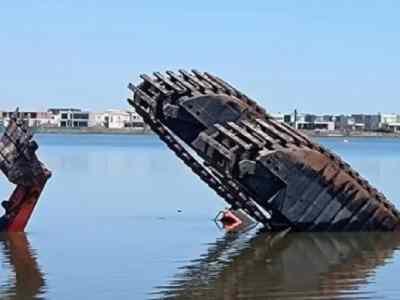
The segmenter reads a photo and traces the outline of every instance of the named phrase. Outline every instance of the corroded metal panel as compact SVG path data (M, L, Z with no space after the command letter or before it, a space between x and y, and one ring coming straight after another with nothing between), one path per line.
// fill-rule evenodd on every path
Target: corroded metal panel
M175 154L234 208L243 210L250 216L271 229L291 228L298 231L353 231L376 230L388 231L398 229L399 213L389 201L345 162L329 150L318 144L302 133L285 124L278 122L254 101L221 79L210 74L196 71L189 72L181 70L177 73L169 71L165 74L141 75L143 81L137 86L130 83L129 87L133 92L133 98L128 101ZM187 151L189 146L197 155Z

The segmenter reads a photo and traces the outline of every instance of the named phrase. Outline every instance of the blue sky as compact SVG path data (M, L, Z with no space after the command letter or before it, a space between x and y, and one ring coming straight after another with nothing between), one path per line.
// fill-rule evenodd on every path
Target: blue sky
M224 78L258 101L270 111L290 111L297 107L300 111L320 113L327 112L341 113L354 112L400 112L400 1L337 0L333 1L264 1L217 1L213 0L191 1L40 1L17 0L0 2L0 109L11 109L18 105L25 110L37 110L58 106L73 106L96 110L127 107L125 100L129 94L126 86L129 81L137 81L139 73L169 69L192 68L209 71Z

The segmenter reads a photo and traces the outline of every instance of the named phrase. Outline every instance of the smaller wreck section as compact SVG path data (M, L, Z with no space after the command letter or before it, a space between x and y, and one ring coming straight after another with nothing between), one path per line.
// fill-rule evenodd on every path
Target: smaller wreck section
M30 218L34 208L47 181L50 177L51 173L39 160L35 153L39 147L36 142L32 140L33 135L31 131L22 119L17 119L18 113L17 111L14 116L10 121L0 140L0 168L10 182L17 186L8 201L3 201L1 204L5 211L4 215L0 219L0 231L17 232L24 230Z
M157 72L150 75L142 74L140 83L128 85L133 94L129 102L158 136L189 168L230 205L232 210L240 210L272 230L279 230L289 228L294 231L394 231L400 229L400 213L389 200L348 164L333 152L312 140L301 132L284 123L278 122L254 101L225 81L208 73L181 70L177 72L168 71L164 74Z

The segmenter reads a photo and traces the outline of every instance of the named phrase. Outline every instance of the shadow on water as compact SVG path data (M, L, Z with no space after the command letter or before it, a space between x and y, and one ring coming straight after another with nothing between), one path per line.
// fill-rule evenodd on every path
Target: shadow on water
M366 292L361 289L374 280L375 270L391 261L394 253L400 244L400 235L392 233L293 233L284 234L257 233L252 233L243 234L228 234L210 246L206 254L184 266L168 285L156 287L154 292L150 295L150 299L353 299L376 299L378 295L373 291Z
M6 299L13 300L22 299L26 300L33 299L43 299L43 295L45 291L46 286L43 273L41 272L34 252L31 248L26 234L22 233L0 233L0 257L2 258L2 262L9 271L10 275L8 278L4 278L4 273L0 278L0 299Z

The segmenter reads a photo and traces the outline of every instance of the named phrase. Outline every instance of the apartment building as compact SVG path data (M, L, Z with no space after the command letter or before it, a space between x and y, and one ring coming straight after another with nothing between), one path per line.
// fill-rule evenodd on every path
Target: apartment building
M0 112L0 118L2 121L3 126L7 126L10 119L15 113L17 117L22 119L26 121L29 126L34 128L41 127L56 127L57 125L57 121L55 117L52 113L48 112L25 112L4 111Z
M52 108L47 111L53 114L57 123L58 127L65 128L80 128L89 127L90 112L86 111L82 111L81 109L71 108Z
M143 127L144 123L142 118L134 111L130 110L119 110L111 109L104 112L98 113L92 113L91 118L92 122L91 123L93 127L100 127L114 129L119 129L131 127Z

